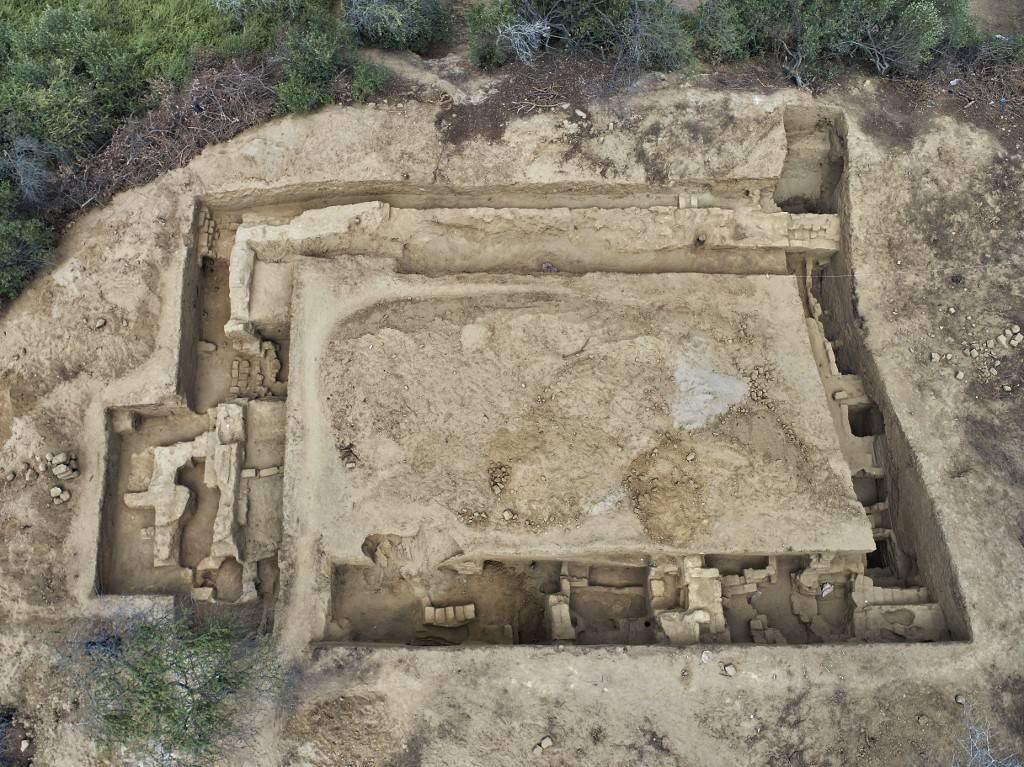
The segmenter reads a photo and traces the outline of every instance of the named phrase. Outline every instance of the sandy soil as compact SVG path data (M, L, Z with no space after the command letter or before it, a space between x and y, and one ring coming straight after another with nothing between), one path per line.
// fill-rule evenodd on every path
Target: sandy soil
M881 387L875 397L894 413L916 456L936 536L950 551L949 577L959 582L972 641L937 645L840 645L794 648L743 647L591 649L535 647L462 649L332 648L299 654L303 671L294 702L268 713L262 736L236 764L519 765L531 760L562 764L812 765L950 763L965 714L953 695L963 695L973 715L990 724L1000 751L1024 750L1024 647L1018 638L1024 577L1020 511L1024 506L1024 410L1021 406L1024 354L995 342L1003 327L1024 321L1023 179L1020 148L944 114L878 117L871 83L829 96L849 119L847 254L855 277L856 306ZM190 165L81 218L63 237L60 261L0 318L0 466L7 470L48 452L76 449L82 468L67 505L51 506L47 482L20 479L0 485L0 573L4 586L0 601L0 703L18 706L29 723L37 765L102 764L79 723L72 690L60 685L53 654L82 618L107 608L109 598L94 598L107 407L128 403L182 406L187 388L179 378L181 305L193 207L197 196L226 210L350 195L371 199L408 189L441 198L454 192L494 201L515 194L533 201L609 190L631 196L652 183L670 190L684 179L777 178L786 154L782 105L812 103L800 92L708 92L669 77L611 102L580 105L586 119L553 112L510 121L500 136L446 143L433 105L409 103L326 110L308 118L279 120L208 151ZM531 751L547 735L554 743L537 758Z

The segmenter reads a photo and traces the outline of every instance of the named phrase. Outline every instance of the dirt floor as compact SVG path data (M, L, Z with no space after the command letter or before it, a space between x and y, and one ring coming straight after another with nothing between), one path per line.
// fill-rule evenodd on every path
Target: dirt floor
M888 84L857 78L816 99L796 89L713 86L711 79L653 75L612 97L574 81L505 85L459 71L450 56L408 63L403 76L421 79L421 96L277 120L206 151L193 162L84 216L63 235L60 260L0 318L0 705L6 730L0 756L56 767L122 763L89 741L73 686L61 681L58 651L93 617L196 599L260 599L272 613L282 658L297 671L287 697L255 701L261 735L228 761L238 765L737 765L951 764L969 716L990 728L998 754L1024 752L1024 511L1024 347L1017 338L1024 320L1024 173L1020 132L969 119L955 106L918 100L904 113ZM400 211L606 209L669 207L837 217L834 257L787 257L808 244L798 221L776 245L785 275L693 273L715 240L698 229L651 257L655 275L575 274L615 252L568 214L547 231L531 268L453 277L443 269L388 272L394 290L347 320L373 277L335 279L328 266L342 256L427 262L436 243L397 237L396 253L368 252L384 240L351 226L337 242L287 253L270 231L308 210L376 201ZM120 508L126 494L155 486L121 471L148 447L170 447L209 433L173 476L193 497L174 573L153 567L150 512ZM654 581L678 591L695 554L733 584L779 557L752 599L717 593L733 643L703 628L695 645L658 643ZM703 402L723 406L696 445L654 458L652 436L682 428L672 411L675 354L739 320L749 308L751 344L705 348L716 376ZM733 458L754 465L711 488L721 509L735 502L738 550L714 550L680 532L672 492L651 498L649 477L686 477L710 450L722 475ZM865 641L845 610L862 576L894 591L926 588L943 621L942 642ZM231 346L239 285L225 271L246 228L256 249L251 303L265 346ZM814 622L798 614L795 575L822 565L813 552L864 552L884 529L895 543L813 586ZM572 538L580 508L598 507L616 483L654 509L584 539ZM181 416L238 401L252 430L240 441L202 415ZM515 288L541 308L507 298L459 303L464 286ZM297 306L281 279L302 284L322 270L319 299ZM560 604L575 616L576 643L551 641ZM796 481L765 486L761 498L741 478L775 471ZM756 643L757 614L767 615L787 643ZM729 242L777 234L728 219ZM864 541L829 544L847 514ZM214 449L244 455L236 467L207 469ZM447 220L461 248L476 253L472 227ZM245 520L237 547L221 526L223 510ZM548 466L571 471L572 481L544 493ZM461 514L461 497L487 503L487 518ZM409 572L425 562L438 574L424 584ZM237 506L225 507L224 488L239 488ZM486 606L475 623L465 618L467 604ZM296 439L316 423L322 440ZM759 502L778 516L757 521ZM575 264L563 274L551 253ZM735 403L726 377L741 380ZM729 525L713 533L728 545Z

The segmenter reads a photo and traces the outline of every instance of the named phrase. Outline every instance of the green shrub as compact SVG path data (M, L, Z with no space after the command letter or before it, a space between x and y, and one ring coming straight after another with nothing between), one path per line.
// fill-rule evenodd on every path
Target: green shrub
M801 74L822 70L834 59L850 57L871 62L879 72L912 73L930 61L944 48L955 49L977 38L974 26L967 12L966 0L796 0L709 0L699 11L696 27L697 45L715 59L732 59L767 52L778 54L789 73L799 80Z
M446 37L449 32L448 14L439 0L348 0L345 17L362 39L371 44L390 49L411 50L420 53L425 52L431 44Z
M366 101L378 94L383 87L391 77L391 72L384 66L369 61L357 61L353 67L352 80L352 96L354 100L361 103Z
M706 0L697 12L696 39L701 50L714 60L732 60L746 57L749 53L746 31L735 3L725 0Z
M17 210L17 194L9 184L0 180L0 307L14 299L31 279L52 257L56 236L53 230L42 222L23 215Z
M73 661L81 665L80 671L98 740L109 747L126 750L138 763L198 767L216 763L230 739L246 737L253 695L273 692L280 680L267 638L247 635L223 623L196 624L187 617L150 617L119 628L100 631L78 648Z
M179 83L191 75L193 62L197 52L218 50L225 40L230 39L238 33L240 26L236 19L220 12L207 2L200 0L162 0L158 2L141 2L137 0L120 0L122 17L130 32L126 36L142 62L142 71L147 79L164 79Z
M498 38L498 33L502 27L512 24L516 19L516 8L514 0L483 0L470 8L466 16L466 22L469 35L469 49L471 60L479 66L487 68L501 66L512 59L512 49Z
M643 70L674 70L690 68L694 62L693 40L687 28L682 12L669 0L649 0L642 2L634 2L634 7L612 48L620 57L631 65Z
M355 46L355 37L349 26L331 14L312 14L303 24L289 32L287 46L287 58L284 69L285 79L277 90L285 111L296 113L309 112L333 101L333 80L342 67L352 59Z
M470 33L470 54L475 63L484 66L499 66L517 56L528 61L539 50L556 41L572 49L591 51L642 68L672 69L687 66L693 61L692 42L683 13L669 0L484 0L468 12L467 23Z
M89 10L48 7L24 25L12 31L7 64L0 76L0 143L8 144L18 137L29 136L63 149L79 150L103 138L119 120L135 108L146 85L138 58L125 49L114 20L106 13Z

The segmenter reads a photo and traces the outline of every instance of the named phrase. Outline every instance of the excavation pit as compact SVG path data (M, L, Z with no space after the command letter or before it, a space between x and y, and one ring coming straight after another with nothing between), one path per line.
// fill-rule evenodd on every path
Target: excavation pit
M372 199L287 213L267 210L222 219L201 207L193 346L183 345L196 375L184 383L192 410L150 415L117 434L116 492L108 503L101 586L108 593L171 593L209 605L274 604L279 573L289 612L274 619L308 642L432 644L768 644L949 639L949 593L918 562L913 535L889 506L891 452L885 414L865 390L849 337L855 321L825 316L813 287L841 247L838 215L781 213L765 195L748 195L728 209L697 193L678 195L677 207L617 208L405 208ZM153 491L124 484L141 453L170 448L192 456L158 491L189 497L179 525L161 523L167 511L135 520L117 497ZM160 419L190 424L191 447L164 439ZM160 550L134 539L147 529L164 530ZM841 360L831 341L842 338Z

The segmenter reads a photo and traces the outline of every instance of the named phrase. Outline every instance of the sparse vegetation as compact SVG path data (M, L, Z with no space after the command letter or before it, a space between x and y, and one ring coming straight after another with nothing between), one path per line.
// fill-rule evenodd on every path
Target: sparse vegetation
M10 300L17 296L32 277L50 258L56 237L52 228L19 210L15 191L9 183L0 181L0 302Z
M222 623L197 623L194 617L148 617L117 627L104 627L76 648L74 662L83 679L90 720L100 743L128 751L139 763L180 767L206 767L217 762L225 748L250 735L252 697L275 692L280 682L267 637L249 634Z
M391 74L387 68L376 63L359 61L353 66L352 87L352 97L357 102L365 102L377 94L384 86L390 78Z
M965 723L966 732L960 745L960 752L954 760L953 767L1024 767L1024 761L1016 755L1010 755L998 756L992 742L989 729L975 721L968 712Z

